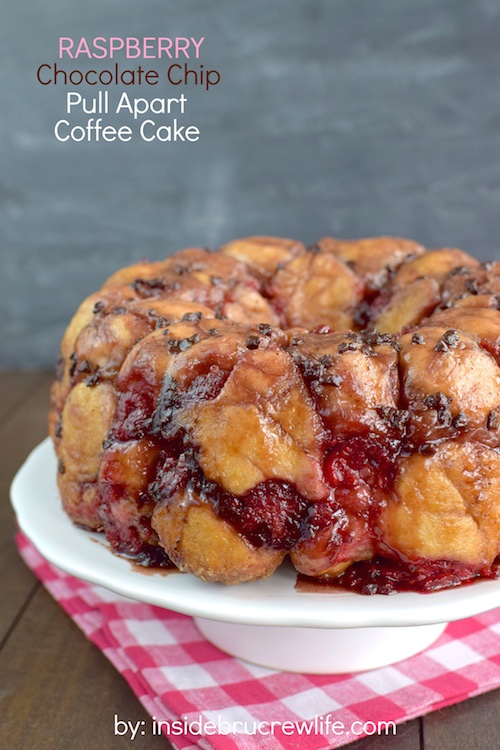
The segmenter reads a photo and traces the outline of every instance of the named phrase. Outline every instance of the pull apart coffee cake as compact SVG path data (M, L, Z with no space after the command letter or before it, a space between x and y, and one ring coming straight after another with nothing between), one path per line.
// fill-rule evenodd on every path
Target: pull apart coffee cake
M113 548L149 566L174 565L205 580L233 584L268 577L288 555L299 573L368 593L386 593L400 589L432 590L495 574L500 545L500 263L481 263L458 249L427 250L410 240L386 237L349 241L326 238L307 248L298 242L266 236L233 241L214 252L188 248L160 262L142 263L120 270L80 305L63 338L57 378L53 386L50 428L58 459L58 483L65 511L76 524L104 532Z

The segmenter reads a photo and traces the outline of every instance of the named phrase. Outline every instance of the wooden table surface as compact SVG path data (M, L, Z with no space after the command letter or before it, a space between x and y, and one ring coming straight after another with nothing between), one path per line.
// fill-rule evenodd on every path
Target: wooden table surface
M48 394L51 376L45 373L0 373L0 580L2 605L0 609L0 748L20 750L87 750L91 748L115 750L131 746L130 738L113 735L114 714L133 722L144 720L149 726L149 718L128 685L97 648L93 646L26 567L19 556L14 543L15 521L9 502L9 486L13 476L31 449L45 437ZM368 737L348 746L354 750L491 750L500 747L500 691L497 690L399 726L395 737ZM138 735L132 746L141 750L172 747L165 738L149 735ZM256 743L255 747L265 746L265 739Z

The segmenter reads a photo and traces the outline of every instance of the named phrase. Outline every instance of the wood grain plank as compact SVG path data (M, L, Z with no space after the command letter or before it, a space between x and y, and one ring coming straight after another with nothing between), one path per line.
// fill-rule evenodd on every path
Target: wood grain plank
M495 690L476 697L426 716L424 724L424 750L490 750L500 747L500 690Z
M47 372L39 375L35 385L23 398L13 413L0 424L0 444L3 448L0 452L0 479L11 481L15 473L31 450L47 435L47 416L49 404L49 391L53 376Z
M16 525L14 515L11 509L8 495L9 487L8 483L4 479L0 484L0 600L3 604L0 608L0 647L20 613L30 595L38 584L36 578L21 560L14 541L14 535L16 531Z
M27 374L3 373L0 376L0 412L2 416L0 423L0 501L0 593L2 604L0 611L0 643L3 643L37 584L36 579L20 559L14 540L17 527L14 514L10 504L9 491L10 482L29 451L46 435L46 418L48 391L52 376L45 373L31 373Z
M421 732L419 719L414 720L397 726L395 735L391 734L385 735L385 734L369 736L353 743L347 746L351 750L421 750L420 740Z
M116 713L122 720L134 722L143 721L144 735L138 734L132 745L140 750L167 749L172 747L166 739L151 735L151 720L125 681L98 649L94 647L42 586L36 593L0 655L0 714L2 718L1 736L8 746L21 750L86 750L90 747L118 750L130 746L130 736L114 736L114 718Z
M27 395L40 382L41 373L37 372L24 373L12 372L0 372L0 423L13 412Z

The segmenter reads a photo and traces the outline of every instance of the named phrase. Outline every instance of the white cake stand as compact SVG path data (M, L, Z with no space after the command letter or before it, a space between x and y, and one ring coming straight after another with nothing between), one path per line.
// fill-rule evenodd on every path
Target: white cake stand
M190 575L147 570L143 572L128 559L112 553L103 535L87 532L74 526L62 510L56 483L56 459L50 440L46 439L30 455L15 477L11 490L11 497L20 527L45 558L65 572L130 598L193 616L200 630L207 639L229 654L267 667L290 671L312 673L342 673L371 669L399 661L423 650L439 637L448 622L475 615L500 605L500 580L483 580L462 587L431 593L402 592L389 596L366 596L346 591L312 593L296 590L296 573L285 564L267 580L231 586L204 582Z

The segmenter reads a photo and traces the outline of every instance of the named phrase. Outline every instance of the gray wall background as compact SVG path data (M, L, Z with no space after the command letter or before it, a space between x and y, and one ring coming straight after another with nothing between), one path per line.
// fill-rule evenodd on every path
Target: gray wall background
M0 29L1 88L0 135L0 313L2 324L0 367L51 367L56 358L59 338L76 305L116 268L144 257L155 260L187 245L215 246L236 236L264 233L295 237L308 243L326 234L354 237L391 233L411 237L429 246L459 246L484 259L500 256L500 4L495 0L252 0L142 0L86 0L85 4L60 0L5 0ZM202 64L220 70L222 83L208 94L197 86L186 89L191 121L203 130L198 144L60 144L51 133L55 121L64 115L65 87L44 87L35 82L35 71L42 62L55 62L58 36L204 36ZM153 88L147 95L175 96L179 90ZM81 59L71 67L89 66Z

